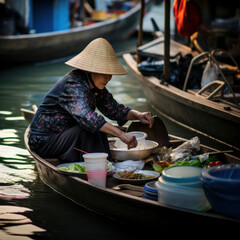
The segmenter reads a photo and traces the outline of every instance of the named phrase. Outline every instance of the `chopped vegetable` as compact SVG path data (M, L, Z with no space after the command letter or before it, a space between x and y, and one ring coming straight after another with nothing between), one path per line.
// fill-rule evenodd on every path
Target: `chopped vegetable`
M68 167L59 167L59 170L71 172L86 173L85 166L84 164L74 163L73 164L69 164ZM110 171L112 171L112 162L109 162L107 166L107 170Z
M86 165L75 163L73 164L71 164L67 167L60 167L59 169L63 171L76 172L82 173L86 173L85 166Z
M217 157L215 156L210 157L202 159L201 157L197 156L196 156L195 160L191 159L191 157L188 157L181 161L179 161L174 164L170 165L170 167L177 166L187 165L188 166L194 166L203 168L207 168L211 162L214 162L214 164L218 161L219 161Z
M172 164L165 162L165 164L163 164L163 161L154 161L153 165L152 166L154 170L161 173L164 169L171 167L178 166L194 166L198 167L205 168L217 165L223 164L224 163L218 160L217 156L213 156L209 157L209 155L202 154L202 155L193 156L191 157L187 157L184 159L176 162Z
M108 171L112 171L112 162L108 162L107 169Z
M156 171L160 173L163 171L163 167L160 166L160 165L155 162L154 162L152 166L155 172Z
M68 171L69 169L66 167L59 167L60 170L64 171Z
M216 165L215 161L211 161L209 164L210 168L211 167Z

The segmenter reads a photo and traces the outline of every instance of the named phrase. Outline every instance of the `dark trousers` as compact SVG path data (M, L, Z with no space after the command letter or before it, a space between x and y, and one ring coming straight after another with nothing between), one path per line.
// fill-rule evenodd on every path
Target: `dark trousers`
M58 158L62 162L74 162L83 161L83 153L76 150L74 148L80 149L88 153L99 152L103 152L108 153L108 160L112 160L111 154L108 141L106 134L99 131L95 133L91 133L83 129L78 125L77 125L63 132L56 134L51 135L45 142L40 144L38 148L34 150L40 156L44 158Z

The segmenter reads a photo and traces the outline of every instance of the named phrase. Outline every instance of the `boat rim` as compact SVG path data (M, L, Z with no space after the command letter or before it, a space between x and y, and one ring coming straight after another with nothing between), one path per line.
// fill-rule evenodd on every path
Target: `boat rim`
M44 37L58 35L63 35L71 33L73 33L81 31L93 29L97 27L99 27L103 25L105 26L109 24L111 24L125 18L127 18L133 14L133 13L138 11L141 7L139 2L137 5L125 13L120 15L115 18L103 20L104 21L94 23L94 24L83 26L73 28L69 29L51 32L37 33L30 34L12 35L0 35L0 40L3 39L15 39L13 40L20 39L41 38ZM148 1L150 0L146 0Z

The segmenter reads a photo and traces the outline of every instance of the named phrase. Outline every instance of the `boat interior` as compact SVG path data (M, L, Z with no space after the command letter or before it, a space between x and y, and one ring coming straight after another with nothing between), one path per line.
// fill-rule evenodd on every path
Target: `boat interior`
M115 175L114 168L111 173L107 176L106 187L111 191L115 191L121 193L126 194L135 198L139 198L139 200L144 200L143 196L145 192L144 185L145 187L145 183L140 181L134 182L124 181L120 181L115 177L113 177L114 173ZM146 158L143 160L145 161L143 170L153 170L153 164L162 157L172 149L174 149L190 141L183 138L178 137L171 135L169 135L166 130L167 142L167 146L159 144L159 146ZM44 165L61 174L65 174L73 177L82 179L87 181L87 174L79 174L71 172L62 172L57 166L64 163L55 158L45 159L40 157L34 152L32 152L28 145L28 140L29 128L25 131L24 139L25 143L28 150L34 158L36 162L40 162ZM231 155L232 150L220 151L214 149L204 145L198 143L199 148L192 150L191 154L194 156L201 154L208 153L210 157L214 156L223 163L239 163L240 159ZM31 121L35 113L37 107L33 105L32 110L21 109L22 115L29 121ZM112 145L115 143L116 139L115 137L108 135L109 145L110 143L110 150ZM136 127L136 131L140 131L138 127L142 124L134 124L131 126ZM206 214L215 214L212 209L208 209ZM129 127L125 128L120 128L125 131L134 130L134 129ZM151 134L149 134L147 139L151 140ZM164 124L162 129L165 128ZM159 128L159 124L157 127ZM115 162L116 160L112 160ZM158 142L161 143L161 141Z
M156 161L170 150L176 148L188 140L183 138L177 137L172 135L168 135L168 147L159 145L146 159L144 159L145 162L143 170L153 170L153 165L154 161ZM108 176L106 184L107 188L108 188L125 193L129 194L133 196L142 198L144 190L144 184L140 182L132 184L121 182L112 177L113 173ZM232 150L220 151L213 149L201 144L198 151L195 150L191 153L195 155L209 153L209 156L216 156L218 160L224 163L239 163L239 158L235 157L231 155ZM32 154L36 158L40 161L48 165L56 171L59 171L57 166L64 163L60 161L56 158L49 158L43 159L34 152L32 152L27 144L28 128L25 134L25 143L28 149ZM34 115L34 111L27 110L25 109L21 109L22 115L30 122ZM117 138L112 136L108 135L109 144L111 150ZM87 180L87 176L82 174L81 175L69 172L65 174L76 177L78 177L82 179ZM128 131L128 128L120 127L124 131ZM33 105L32 107L35 111L37 107ZM113 159L113 162L117 162L119 160ZM150 140L151 136L146 138ZM138 131L140 129L135 129ZM131 131L134 129L130 129Z
M218 103L224 107L225 109L230 111L233 107L238 113L240 110L240 69L238 63L230 53L223 49L216 49L209 51L198 50L199 48L189 47L173 40L170 40L170 66L173 66L170 72L170 84L192 94ZM153 76L157 76L161 81L162 77L161 73L162 69L164 52L164 35L160 32L158 34L156 39L146 44L141 46L137 49L137 53L141 60L138 66L143 75L150 75L150 71L154 71ZM188 66L184 68L186 70L184 75L181 80L181 83L172 81L171 73L174 75L174 68L180 66L181 62L180 61L185 57L191 55L191 57L185 61ZM198 44L194 38L194 40L195 46ZM227 103L229 107L225 107Z
M125 182L120 182L114 178L110 174L107 178L106 186L111 189L137 197L142 198L144 190L144 184L139 183L129 184L128 182L124 183ZM197 154L200 154L209 152L210 156L217 156L217 157L221 162L226 163L234 163L234 162L238 163L240 161L236 158L232 158L226 151L216 151L212 150L205 146L201 146L201 148L198 152ZM153 170L152 165L154 158L158 156L157 152L155 152L146 159L145 160L144 170ZM173 136L170 136L170 142L169 140L170 146L168 147L174 148L178 146L184 142L184 139L179 139ZM64 163L60 162L57 158L54 158L50 159L44 159L44 161L47 161L57 171L58 171L57 166ZM76 176L77 175L73 175L71 176L78 177L79 177L85 180L87 180L86 175Z
M103 7L107 9L105 10L100 10L96 9L87 1L83 1L82 16L83 14L83 23L81 24L86 25L93 24L93 23L115 18L125 13L132 8L137 5L138 1L128 1L128 3L120 2L122 1L111 2L111 5L107 5Z

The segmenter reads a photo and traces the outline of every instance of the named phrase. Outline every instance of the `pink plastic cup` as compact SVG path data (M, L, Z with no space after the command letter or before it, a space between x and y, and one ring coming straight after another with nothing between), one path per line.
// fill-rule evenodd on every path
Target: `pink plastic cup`
M106 187L106 183L107 167L107 158L108 154L104 153L89 153L83 155L85 163L87 176L88 177L88 181L92 183L93 184L103 187Z
M103 187L106 187L106 183L107 169L103 170L90 171L86 171L87 173L88 181L93 184Z

